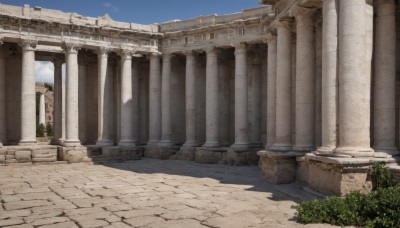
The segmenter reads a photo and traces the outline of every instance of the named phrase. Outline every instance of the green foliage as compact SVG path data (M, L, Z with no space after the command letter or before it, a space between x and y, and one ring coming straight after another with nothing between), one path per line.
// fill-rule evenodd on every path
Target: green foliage
M400 227L400 187L394 187L393 178L383 162L373 164L371 174L375 182L375 191L365 194L358 192L353 192L349 194L344 198L336 197L328 197L322 200L317 200L306 202L294 207L297 211L296 218L298 222L307 224L312 223L328 223L333 225L346 226L377 227Z
M385 162L376 162L372 165L371 174L372 182L373 186L373 190L376 190L380 188L386 188L393 187L394 185L393 177L392 176L390 172L386 167L386 166Z
M43 134L45 134L46 128L44 124L37 124L36 129L36 137L42 137L46 136Z
M51 124L49 123L47 123L46 128L47 136L53 136L53 128Z

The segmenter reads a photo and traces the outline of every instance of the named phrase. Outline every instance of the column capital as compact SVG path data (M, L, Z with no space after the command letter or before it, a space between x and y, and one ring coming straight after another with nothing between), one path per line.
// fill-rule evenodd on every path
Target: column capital
M24 50L29 50L33 51L36 47L38 43L38 40L28 39L22 39L19 43L20 47L21 46L24 52Z
M129 48L121 48L120 52L119 50L119 55L123 58L129 59L136 54L137 50L136 50Z
M109 52L111 52L112 48L110 47L99 47L96 51L97 54L100 59L100 57L104 57L108 56Z
M174 55L174 53L168 52L163 52L162 56L163 62L169 61L167 62L171 61L171 59Z
M219 51L219 50L218 48L214 46L209 46L211 47L207 47L203 50L207 53L207 55L213 54L217 55Z
M81 48L81 44L80 44L76 42L64 42L62 47L66 55L67 54L77 54L80 48Z
M276 34L271 33L267 33L267 34L263 40L263 42L269 44L273 42L276 42L277 37Z
M278 21L273 22L275 27L278 29L282 29L282 28L286 30L291 30L292 22L293 24L293 19L291 18L286 18L282 19Z
M296 20L301 20L305 18L309 18L313 16L317 10L316 8L309 8L297 6L295 7L294 7L290 10L289 15L296 18Z
M64 63L64 59L62 58L60 57L62 56L57 56L53 58L52 62L56 68L58 65L58 67L62 67L60 66Z
M233 45L235 49L235 55L245 53L247 52L247 47L246 43L240 42L242 43L238 43Z
M195 54L196 53L192 50L183 50L182 52L185 56L189 57L187 56L194 56Z

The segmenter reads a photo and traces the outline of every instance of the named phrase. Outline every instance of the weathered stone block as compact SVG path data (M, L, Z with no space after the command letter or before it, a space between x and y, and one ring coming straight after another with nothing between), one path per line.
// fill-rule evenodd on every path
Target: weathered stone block
M267 151L260 151L257 153L260 157L260 166L263 177L269 182L276 184L286 184L294 182L296 179L296 157L302 155L295 153L283 153Z
M174 159L178 160L193 161L195 160L195 154L196 148L194 147L182 147L181 146L180 151L177 152L176 156L174 156Z
M116 157L120 155L119 151L119 147L103 147L102 150L102 155L106 157Z
M53 156L54 157L46 157L48 158L40 157L36 157L32 158L32 161L36 163L45 162L53 162L57 161L57 158Z
M6 154L9 155L15 155L16 150L9 150L11 149L7 150Z
M20 162L31 162L32 158L32 151L16 151L15 154L15 159Z
M6 155L7 153L7 148L5 147L0 147L0 155Z
M6 163L5 162L6 158L5 156L7 155L0 155L0 164Z
M307 159L306 160L304 156L300 157L297 157L296 159L297 163L296 172L296 179L297 181L308 182L309 172L309 163Z
M137 147L132 148L126 147L120 147L119 150L120 155L122 159L133 160L140 160L143 155L143 148Z
M241 149L229 148L227 152L227 163L230 165L242 166L253 165L257 165L258 163L259 157L257 154L257 149Z
M225 148L210 148L200 147L196 149L195 154L195 161L202 164L225 164L226 162L226 153L227 149Z
M57 148L53 149L41 150L33 150L32 153L32 157L34 157L46 155L53 156L57 156Z
M15 159L15 155L5 155L5 159L8 160Z
M147 146L149 147L145 147L144 156L146 157L159 159L166 160L171 159L169 158L176 154L179 149L179 147L153 147Z

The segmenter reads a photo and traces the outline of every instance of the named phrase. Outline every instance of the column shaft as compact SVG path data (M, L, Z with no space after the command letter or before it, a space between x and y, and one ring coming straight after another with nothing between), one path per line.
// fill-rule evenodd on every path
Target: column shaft
M160 55L154 53L150 55L150 64L149 87L149 139L148 146L156 146L159 142L161 138L161 80Z
M63 97L62 88L63 90L62 81L62 61L58 59L53 60L54 66L54 114L53 121L54 143L58 144L60 139L63 137L62 128L63 130L62 117L62 111Z
M86 64L82 64L80 65L79 66L79 114L79 138L82 144L86 144L87 139L86 134L87 129L86 128L86 106L87 108L86 101L86 94L87 84L86 80L87 76L87 66Z
M36 144L36 108L35 73L34 68L35 70L35 53L34 48L37 42L26 41L22 41L22 67L21 90L21 139L19 144Z
M315 149L315 42L313 16L315 10L298 7L295 10L297 30L296 55L296 86L295 91L296 97L295 104L296 102L296 107L295 126L296 124L295 144L293 148L294 151L303 152L308 152Z
M158 145L161 146L172 146L174 145L171 139L172 135L171 110L171 58L171 54L168 53L163 55L162 76L161 94L162 116L161 140Z
M335 152L337 154L341 154L353 156L373 156L373 151L370 147L370 91L371 76L366 74L367 65L372 64L366 61L366 51L367 47L366 42L366 4L365 0L340 0L339 37L339 133L339 145Z
M218 131L219 126L218 122L219 114L219 108L218 110L219 105L218 101L219 99L218 84L218 54L216 48L211 48L206 50L207 55L206 66L206 141L203 147L216 147L220 146L219 139L219 129Z
M374 82L374 119L373 124L374 140L373 145L375 150L381 152L386 152L390 154L394 154L398 153L395 136L396 136L396 128L395 124L396 118L395 102L396 70L396 5L394 0L387 1L377 0L375 4L377 16L375 22L376 27L375 46L375 58L374 63L375 67Z
M185 87L186 91L186 141L184 146L189 147L194 147L198 146L198 143L196 137L197 128L196 124L197 120L196 115L197 111L196 106L196 86L195 63L195 57L193 52L186 52L186 83Z
M140 103L139 100L140 96L139 77L139 60L135 58L133 58L132 71L132 112L133 132L132 139L136 146L140 143L140 120L139 115L140 117L140 111L139 107Z
M244 148L244 149L248 147L248 94L247 71L247 49L245 44L240 44L235 47L235 143L231 146L237 148Z
M39 96L40 96L39 99L39 124L43 124L45 127L46 123L45 112L46 112L45 105L45 95L44 93L40 93Z
M79 116L78 112L79 108L79 81L78 56L78 51L79 47L74 44L66 44L65 48L66 58L66 96L65 105L66 133L66 137L62 144L65 146L75 146L80 145L79 134Z
M262 79L261 56L257 54L253 55L252 65L251 63L252 68L251 73L252 71L252 108L251 127L252 125L251 132L251 146L258 148L262 145L261 140L262 133L261 130L262 122L261 124L262 117L261 119L262 97Z
M287 20L279 21L277 30L278 34L277 39L277 66L276 89L276 135L275 142L271 150L280 151L292 151L292 123L291 119L292 111L292 52L292 45L291 22Z
M276 84L277 62L277 41L276 36L269 34L267 38L268 46L268 63L267 74L267 138L266 149L271 149L271 148L275 142L276 128Z
M4 143L6 139L6 130L7 124L6 126L7 121L6 116L6 66L5 59L4 57L0 55L0 147L2 147L3 146L2 139ZM3 51L3 50L4 49L0 50Z
M110 86L107 82L110 75L108 63L108 49L101 49L98 53L98 113L98 140L96 144L100 146L113 146L114 143L111 139L111 130L110 125L112 120L110 111L112 108L110 105L110 98L111 94L109 90L110 90Z

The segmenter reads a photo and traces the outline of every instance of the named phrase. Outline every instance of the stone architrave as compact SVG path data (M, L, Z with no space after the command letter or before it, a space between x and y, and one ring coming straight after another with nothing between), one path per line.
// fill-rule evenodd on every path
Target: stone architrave
M109 77L108 72L109 72L108 55L111 49L106 47L99 48L97 53L98 57L98 139L96 145L104 147L111 146L115 145L111 138L111 130L112 132L111 125L112 117L111 110L112 110L109 97L111 96L110 91L110 85L107 85L107 77Z
M210 47L206 49L207 58L206 63L206 141L203 147L220 147L219 138L218 121L219 115L219 111L218 106L219 108L218 100L219 96L218 87L218 50L214 47Z
M22 48L22 67L21 90L21 139L19 143L21 145L28 145L37 143L36 138L36 94L35 81L36 81L34 68L35 70L35 49L38 41L34 40L24 40L19 44Z
M246 44L240 43L235 46L235 141L232 147L238 149L247 149L249 145L248 134L248 94L247 71L247 49Z
M186 59L186 83L185 87L186 97L186 141L183 147L194 147L198 146L198 143L196 137L197 128L196 124L197 120L196 115L197 111L196 106L196 76L195 71L196 57L193 51L185 51Z
M315 38L313 16L316 10L312 8L294 7L290 13L296 20L297 41L296 42L296 76L295 101L296 105L295 126L296 131L293 150L297 152L308 152L315 149Z
M339 26L339 88L339 144L334 152L336 155L355 156L374 156L374 152L370 145L370 91L371 79L370 75L366 75L366 67L372 63L366 61L365 57L367 48L366 41L366 4L365 0L340 0L339 5L340 9Z
M395 124L396 116L395 103L396 97L396 93L395 89L396 85L396 6L396 0L375 0L376 17L375 18L375 35L374 82L374 97L373 108L374 114L373 129L374 137L373 146L376 152L385 152L392 155L398 153L398 149L396 146L396 128Z
M163 147L169 147L174 145L172 141L172 133L171 110L171 65L172 53L164 53L162 59L163 64L162 67L161 91L161 114L162 112L161 121L161 140L158 144L158 146Z
M161 138L161 92L160 94L161 88L161 64L160 57L161 57L160 53L150 53L150 64L149 87L149 137L148 146L157 146Z
M65 108L66 134L65 139L62 143L63 146L77 146L81 145L79 138L79 77L78 54L81 45L77 43L65 42L64 46L64 50L66 57L66 80L65 87L66 91Z
M6 75L5 66L6 64L4 56L3 49L1 49L0 58L0 147L4 146L3 145L2 140L4 141L6 136L6 85ZM3 39L1 37L0 40L0 48L3 43Z
M290 66L292 65L292 35L291 26L292 22L291 19L283 19L276 24L277 28L277 65L276 88L276 127L275 144L269 149L275 151L287 152L292 150L292 110L292 70Z

